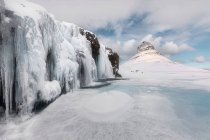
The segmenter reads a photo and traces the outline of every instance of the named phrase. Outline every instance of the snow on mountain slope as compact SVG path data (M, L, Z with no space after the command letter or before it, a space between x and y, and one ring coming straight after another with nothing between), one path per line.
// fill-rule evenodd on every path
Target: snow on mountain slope
M73 24L56 21L52 15L50 14L42 7L25 0L1 0L1 14L0 12L1 20L0 28L2 39L0 45L0 106L4 108L7 116L12 113L22 112L22 114L29 113L33 110L35 102L45 101L46 102L53 100L61 94L68 92L73 88L77 88L81 86L87 86L97 79L98 73L106 73L106 69L111 65L108 59L107 54L103 51L95 57L98 58L103 57L103 60L96 64L96 60L93 59L92 54L91 42L83 35L79 32L80 28ZM110 75L103 74L105 78ZM97 71L100 65L100 71Z
M138 53L126 62L120 66L120 72L124 77L138 79L143 83L152 83L162 85L164 84L169 86L178 85L180 86L185 85L189 85L187 86L202 88L200 87L206 88L210 90L209 86L210 78L210 71L206 70L189 67L179 63L174 62L167 58L163 56L158 52L157 52L152 44L148 42L142 42L142 43L138 48ZM183 83L185 80L185 84Z

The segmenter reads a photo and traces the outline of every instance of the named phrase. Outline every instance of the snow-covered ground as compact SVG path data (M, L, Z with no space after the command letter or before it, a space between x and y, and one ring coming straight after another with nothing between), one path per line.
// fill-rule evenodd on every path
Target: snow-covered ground
M134 62L123 64L121 68L121 73L126 77L128 77L132 79L138 79L141 84L146 84L144 85L151 84L158 85L168 87L174 87L174 86L178 87L182 87L192 89L202 89L209 90L210 92L210 71L201 69L198 69L190 67L185 66L185 65L173 62L157 61L158 62L154 62L144 63L146 62L138 63L134 63Z
M178 140L210 140L210 91L206 85L206 88L195 86L195 81L201 81L205 83L207 78L210 77L210 73L190 73L195 76L191 79L185 79L181 76L172 72L156 72L156 75L151 72L147 73L144 73L138 78L127 80L115 81L109 86L98 89L92 89L78 90L73 93L69 93L62 96L50 105L42 112L23 122L8 122L7 124L1 123L0 132L0 139L29 140L44 140L48 139L53 140L63 140L67 139L74 140L107 140L114 139L137 140L141 139L148 140ZM165 77L172 75L177 78L173 80L169 78L155 79L161 75L165 75ZM170 82L167 84L162 84L162 83ZM142 79L147 79L147 81Z

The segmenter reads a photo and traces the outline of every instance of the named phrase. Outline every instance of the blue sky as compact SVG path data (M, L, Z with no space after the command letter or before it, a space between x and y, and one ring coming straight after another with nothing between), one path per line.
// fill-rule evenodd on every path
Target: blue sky
M54 15L58 19L64 21L71 22L94 32L106 46L112 48L120 54L122 62L124 61L136 53L137 46L144 40L152 42L159 51L164 55L171 58L173 60L193 66L210 69L210 7L209 9L210 1L208 0L134 0L58 0L60 1L54 0L30 0L41 5Z

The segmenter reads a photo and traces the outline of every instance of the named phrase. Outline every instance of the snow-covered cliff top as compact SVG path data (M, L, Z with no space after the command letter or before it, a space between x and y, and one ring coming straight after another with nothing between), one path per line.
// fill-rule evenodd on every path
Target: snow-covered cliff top
M6 9L14 12L14 14L15 14L23 18L25 17L29 17L34 19L35 20L40 19L41 17L40 13L47 13L46 9L36 4L26 0L5 0L5 7ZM51 16L53 17L52 14Z

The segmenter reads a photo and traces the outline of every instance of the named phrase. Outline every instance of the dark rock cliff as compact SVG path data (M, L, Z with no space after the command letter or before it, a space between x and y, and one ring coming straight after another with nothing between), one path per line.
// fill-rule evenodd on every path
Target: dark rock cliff
M96 36L96 35L91 32L88 31L81 28L80 29L80 33L81 35L85 35L88 41L90 42L92 50L92 57L94 58L96 65L98 61L99 50L100 48L100 44L97 37Z
M109 48L106 48L106 49L108 53L107 52L110 61L112 65L113 69L113 73L115 76L116 77L122 77L121 74L118 73L119 67L119 55L115 52L111 51L113 50Z

